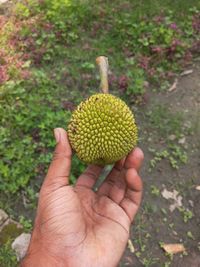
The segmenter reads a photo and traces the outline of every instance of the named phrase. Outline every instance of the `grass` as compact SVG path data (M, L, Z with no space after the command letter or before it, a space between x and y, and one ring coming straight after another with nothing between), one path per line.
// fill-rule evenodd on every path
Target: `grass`
M164 87L166 81L173 79L197 52L195 48L200 39L198 29L200 4L198 0L188 1L131 1L94 1L46 0L41 3L36 0L14 1L8 16L0 15L0 21L1 30L0 37L0 117L1 121L0 130L0 191L1 191L0 206L6 210L17 219L19 215L24 216L27 211L31 212L36 207L37 195L50 161L55 144L53 136L53 128L58 127L66 128L73 109L80 101L97 90L99 83L99 79L95 65L95 58L101 54L109 56L110 68L110 91L124 99L137 112L139 105L145 103L146 90L144 85L147 80L150 84L150 88L159 88ZM174 134L178 140L183 132L181 115L172 116L165 107L157 106L148 114L152 126L151 133L159 132L160 136L167 137ZM154 150L154 157L155 165L167 154L167 158L174 167L185 161L185 151L178 147L173 147L169 139L167 143L167 152ZM72 165L71 182L74 183L77 177L84 169L85 165L74 156ZM22 216L21 222L28 228L32 228L29 220ZM16 211L16 205L20 207L21 215ZM156 188L152 188L153 195L158 193ZM1 253L9 248L6 243ZM22 204L22 194L26 204ZM146 266L151 263L146 259Z
M17 260L15 255L12 249L11 250L11 245L12 241L11 243L12 240L10 240L7 242L2 246L1 245L0 252L0 259L1 267L13 267L18 265L16 264Z

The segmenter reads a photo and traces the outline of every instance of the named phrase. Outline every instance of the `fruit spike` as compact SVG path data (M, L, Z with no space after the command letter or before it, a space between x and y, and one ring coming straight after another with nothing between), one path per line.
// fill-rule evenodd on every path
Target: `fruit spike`
M101 83L100 88L105 93L98 93L91 96L86 100L80 103L75 111L73 112L72 117L68 126L68 134L71 146L75 151L80 159L89 164L97 164L102 165L111 164L119 160L128 154L135 146L137 142L137 128L133 114L127 105L119 98L108 93L108 81L107 77L108 71L108 60L104 57L98 57L96 60L100 70Z

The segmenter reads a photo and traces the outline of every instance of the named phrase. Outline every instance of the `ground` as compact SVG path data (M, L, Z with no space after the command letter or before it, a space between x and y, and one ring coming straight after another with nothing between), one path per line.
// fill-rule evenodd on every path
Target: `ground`
M156 267L163 266L190 266L197 267L200 263L200 234L199 230L200 222L200 211L199 207L200 201L200 192L196 188L200 183L200 156L199 152L200 146L200 118L200 65L198 61L191 66L187 66L194 71L190 74L185 76L179 76L177 87L171 92L167 91L162 93L148 93L148 102L145 106L138 109L137 121L140 126L140 145L144 152L145 156L145 161L141 173L144 183L144 188L143 203L135 223L132 228L132 240L136 253L131 254L128 249L123 258L121 266L151 266ZM181 137L177 143L176 136L171 135L172 143L178 144L184 148L187 154L188 160L186 164L181 164L176 170L171 166L167 158L161 160L149 171L152 154L148 149L152 147L159 151L166 149L169 145L165 138L171 138L158 130L156 135L155 130L151 131L152 126L151 118L148 113L158 107L166 107L167 116L176 116L180 113L182 117L181 128ZM172 259L164 253L161 247L162 242L167 243L183 243L186 248L186 254L189 256L177 255ZM174 201L164 199L161 193L165 188L170 191L177 190L179 194L183 197L182 207L171 212L169 207ZM166 118L166 114L161 115L160 123L165 124L170 123ZM138 248L143 252L136 259ZM190 131L185 131L188 126ZM158 115L154 112L153 115ZM165 125L166 130L168 125Z

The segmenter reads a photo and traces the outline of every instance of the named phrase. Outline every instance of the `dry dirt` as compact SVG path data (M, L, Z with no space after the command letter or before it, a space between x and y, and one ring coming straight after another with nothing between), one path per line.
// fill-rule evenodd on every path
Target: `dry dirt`
M193 65L188 67L194 71L187 75L179 76L177 87L173 90L160 93L148 93L148 104L140 109L137 120L143 123L140 123L140 130L141 138L140 145L144 151L145 157L145 161L141 173L144 183L144 188L143 203L135 223L132 228L132 242L136 252L131 254L130 249L127 249L120 266L147 267L147 266L158 267L196 267L200 266L200 191L196 189L200 182L200 65L197 60ZM166 143L161 137L158 129L158 134L155 138L155 131L151 132L151 125L149 119L146 115L156 105L164 106L174 115L181 113L183 120L183 136L182 141L175 140L174 142L183 146L188 156L188 160L186 164L181 164L177 170L171 167L167 159L161 160L149 173L149 163L153 156L149 148L163 149L167 147ZM186 253L182 254L177 254L172 257L166 255L161 247L161 243L183 243L186 249ZM164 199L161 193L165 188L171 192L175 189L182 200L181 212L178 208L171 212L169 208L175 202L171 199ZM151 186L156 187L159 191L155 195ZM190 133L184 132L187 127L191 128ZM186 217L192 215L192 218Z

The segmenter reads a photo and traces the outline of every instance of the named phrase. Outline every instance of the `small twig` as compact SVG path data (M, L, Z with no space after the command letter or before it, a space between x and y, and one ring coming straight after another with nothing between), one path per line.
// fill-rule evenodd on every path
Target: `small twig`
M187 70L186 70L181 73L180 76L185 76L193 73L193 70L191 69Z
M128 239L128 248L129 248L131 253L134 253L135 251L135 249L131 240L132 239Z
M100 56L96 58L96 62L99 68L101 82L100 85L100 90L104 93L106 94L109 93L108 78L108 69L109 67L108 62L108 58L104 56Z
M174 83L172 85L168 90L170 92L175 90L177 86L178 82L178 79L175 79Z

